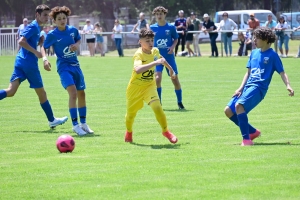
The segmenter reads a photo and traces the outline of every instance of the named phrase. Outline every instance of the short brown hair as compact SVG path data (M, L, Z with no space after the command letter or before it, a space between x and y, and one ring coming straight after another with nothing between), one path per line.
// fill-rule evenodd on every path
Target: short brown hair
M266 41L267 41L268 44L274 43L275 41L275 34L270 28L264 27L260 27L256 29L255 29L254 33L253 33L255 37L255 38L260 39Z
M36 7L36 13L39 13L40 14L44 11L50 11L50 9L47 5L43 4L39 5Z
M142 29L141 29L139 33L139 37L140 39L148 37L150 38L154 38L154 32L153 31L149 29L144 28Z
M154 14L158 12L163 12L165 14L169 13L168 12L168 10L162 6L157 6L159 7L154 8L153 12L151 13Z
M68 7L64 6L62 7L57 6L53 8L52 8L50 13L49 15L52 19L56 20L56 16L61 13L63 13L67 16L70 16L71 12L71 11Z

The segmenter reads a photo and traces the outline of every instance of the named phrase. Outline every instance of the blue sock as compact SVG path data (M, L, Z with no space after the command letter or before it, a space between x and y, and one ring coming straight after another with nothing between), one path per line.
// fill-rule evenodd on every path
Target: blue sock
M239 123L238 118L236 114L235 114L230 118L229 119L233 122L238 126L239 126ZM249 133L251 134L256 132L256 130L252 125L248 123L249 127Z
M178 89L180 90L175 90L175 91L177 98L178 103L181 103L182 101L182 89Z
M54 120L54 115L50 104L48 100L42 104L40 104L45 113L47 117L49 122L53 122Z
M69 110L72 121L73 126L74 126L78 125L77 112L77 108L70 108Z
M240 113L242 114L238 114L237 116L239 123L239 125L243 139L245 139L249 140L250 138L249 133L249 129L248 118L246 113Z
M157 88L157 90L160 101L161 103L161 98L162 88L160 87L161 88Z
M86 119L87 109L86 107L80 107L82 108L78 108L78 110L80 118L80 122L82 123L86 123Z
M5 90L0 90L0 100L1 100L7 97L7 94Z

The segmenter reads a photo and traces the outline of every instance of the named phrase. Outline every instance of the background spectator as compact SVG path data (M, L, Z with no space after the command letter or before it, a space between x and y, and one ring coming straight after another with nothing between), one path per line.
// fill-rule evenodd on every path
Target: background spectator
M245 50L244 55L247 56L248 54L248 50L252 51L252 42L251 37L247 31L246 35L245 35L241 32L239 32L238 35L238 40L240 41L239 45L240 45L238 52L238 56L242 56L243 54L244 48Z
M94 33L97 33L95 34L96 38L96 50L99 49L100 53L101 56L105 56L105 54L103 46L104 38L103 40L102 31L103 33L102 27L101 27L99 22L98 22L93 26L95 26Z
M270 13L267 18L267 21L265 22L265 26L273 30L274 30L277 24L276 21L275 22L272 18L272 16Z
M186 21L187 28L186 41L186 46L188 50L188 57L194 56L194 52L193 51L190 47L191 44L193 44L193 35L194 35L193 33L189 33L189 31L194 31L194 24L192 22L190 17L188 17Z
M217 30L217 31L222 30L224 31L233 30L237 28L237 24L231 19L228 17L228 13L226 12L225 12L222 14L223 20L221 20L220 24ZM228 55L228 48L229 46L229 51L230 57L232 54L232 37L233 33L231 32L223 32L221 35L222 40L224 44L224 49L227 57Z
M83 29L83 33L86 34L86 40L90 55L90 56L94 56L95 54L95 35L93 34L92 33L94 29L94 27L91 23L89 19L86 19L86 24Z
M19 40L20 38L20 34L21 36L23 32L28 25L28 19L26 18L23 19L23 24L20 25L17 32L17 38L15 39ZM21 47L19 46L18 50L20 50Z
M149 25L146 19L145 20L145 15L142 11L139 15L139 19L140 18L133 28L133 30L131 32L133 33L135 30L136 28L139 32L142 28L150 29Z
M116 47L118 51L119 57L123 57L124 55L123 56L122 41L122 35L121 33L123 29L122 25L120 24L118 19L116 19L115 22L114 26L112 31L114 32L114 38Z
M214 23L214 22L210 20L210 18L208 14L204 14L203 17L204 20L202 30L203 30L205 34L209 33L211 48L211 57L218 57L218 49L216 44L216 40L218 36L218 33L214 31L218 29L217 28Z
M201 56L201 54L199 44L199 37L200 33L194 33L193 36L194 36L193 43L194 52L195 56ZM201 29L201 23L199 19L197 17L196 19L196 14L193 12L191 12L191 18L192 22L194 25L194 31L200 31Z
M253 32L256 28L260 27L260 23L258 19L256 19L254 13L251 13L250 15L250 19L248 20L248 24L249 28L247 30L251 32L251 38L253 34ZM252 49L255 49L256 47L253 41L252 45Z
M186 19L184 17L184 12L185 11L181 10L177 13L179 14L179 18L175 20L175 24L174 24L177 30L178 31L182 31L184 32L180 33L179 34L178 42L175 48L175 57L177 54L178 48L180 43L181 43L181 47L182 53L185 49L185 44L186 34L185 36L186 28Z
M279 40L278 41L279 50L281 54L279 56L284 58L288 56L289 46L288 47L289 41L289 39L290 33L285 31L287 29L289 29L289 27L283 16L280 16L277 26L275 28L276 32L276 36L277 34ZM282 47L284 43L285 49L285 54L284 56Z

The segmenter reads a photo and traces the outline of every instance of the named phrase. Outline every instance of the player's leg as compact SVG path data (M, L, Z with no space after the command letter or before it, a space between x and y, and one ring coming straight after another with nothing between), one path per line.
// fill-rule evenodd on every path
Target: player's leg
M239 121L236 112L235 106L238 99L237 97L233 97L229 102L225 108L224 111L225 115L235 124L238 126L239 126ZM253 140L260 135L261 132L257 129L253 127L250 123L248 123L248 127L250 136L250 139Z
M83 72L82 71L80 67L73 67L72 70L72 74L76 89L77 95L77 106L80 119L80 125L79 125L83 131L84 130L87 133L94 133L94 131L87 125L86 121L87 111L86 100L85 89L86 89ZM76 100L75 102L75 107L76 105Z
M57 118L54 117L53 111L49 101L48 100L46 92L44 89L42 79L38 66L35 67L25 68L23 70L29 83L30 87L30 88L34 89L39 99L40 104L43 110L47 117L49 124L50 128L55 128L55 127L64 123L69 119L67 117Z
M8 88L6 89L4 89L0 90L0 100L1 100L7 97L13 97L17 91L19 87L20 83L20 79L17 79L15 80L9 84Z
M198 52L197 44L199 47L198 42L198 34L193 34L193 47L195 55L198 56L199 54L199 50Z
M143 96L140 94L144 94L143 93L138 86L131 86L133 85L129 86L126 92L126 110L125 121L126 127L125 138L125 142L133 142L132 136L133 130L133 126L134 120L139 109L140 110L143 106Z
M157 67L156 65L155 72L155 77L156 81L157 91L160 101L161 104L162 101L162 89L161 85L162 79L162 73L164 66L162 65L158 65Z
M176 75L175 79L171 79L171 80L173 84L175 89L175 93L177 98L178 108L181 109L185 109L184 105L183 107L182 98L182 90L180 82L178 76L178 72L177 65L175 61L175 59L167 59L167 61L173 69ZM170 76L168 69L166 68L168 75Z
M264 97L264 94L256 87L247 87L249 88L245 88L242 94L236 102L235 107L236 112L239 123L240 130L242 135L243 139L242 145L251 145L253 144L249 134L249 126L247 113L249 113L253 108L259 104Z
M143 96L143 100L151 107L154 113L156 118L162 129L162 134L172 143L176 143L177 141L177 139L175 135L171 133L168 129L166 116L159 101L159 99L156 90L155 85L149 87Z

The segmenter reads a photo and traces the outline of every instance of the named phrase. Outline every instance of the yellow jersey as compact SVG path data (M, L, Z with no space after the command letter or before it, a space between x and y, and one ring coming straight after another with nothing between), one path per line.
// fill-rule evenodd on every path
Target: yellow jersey
M133 67L133 69L130 81L129 80L129 85L131 84L141 86L148 86L153 84L157 84L155 82L154 76L155 72L155 66L153 66L153 67L142 73L138 74L135 71ZM151 50L151 54L147 54L143 52L141 46L135 53L133 57L134 67L137 66L148 64L160 58L161 56L159 52L158 48L154 48Z

